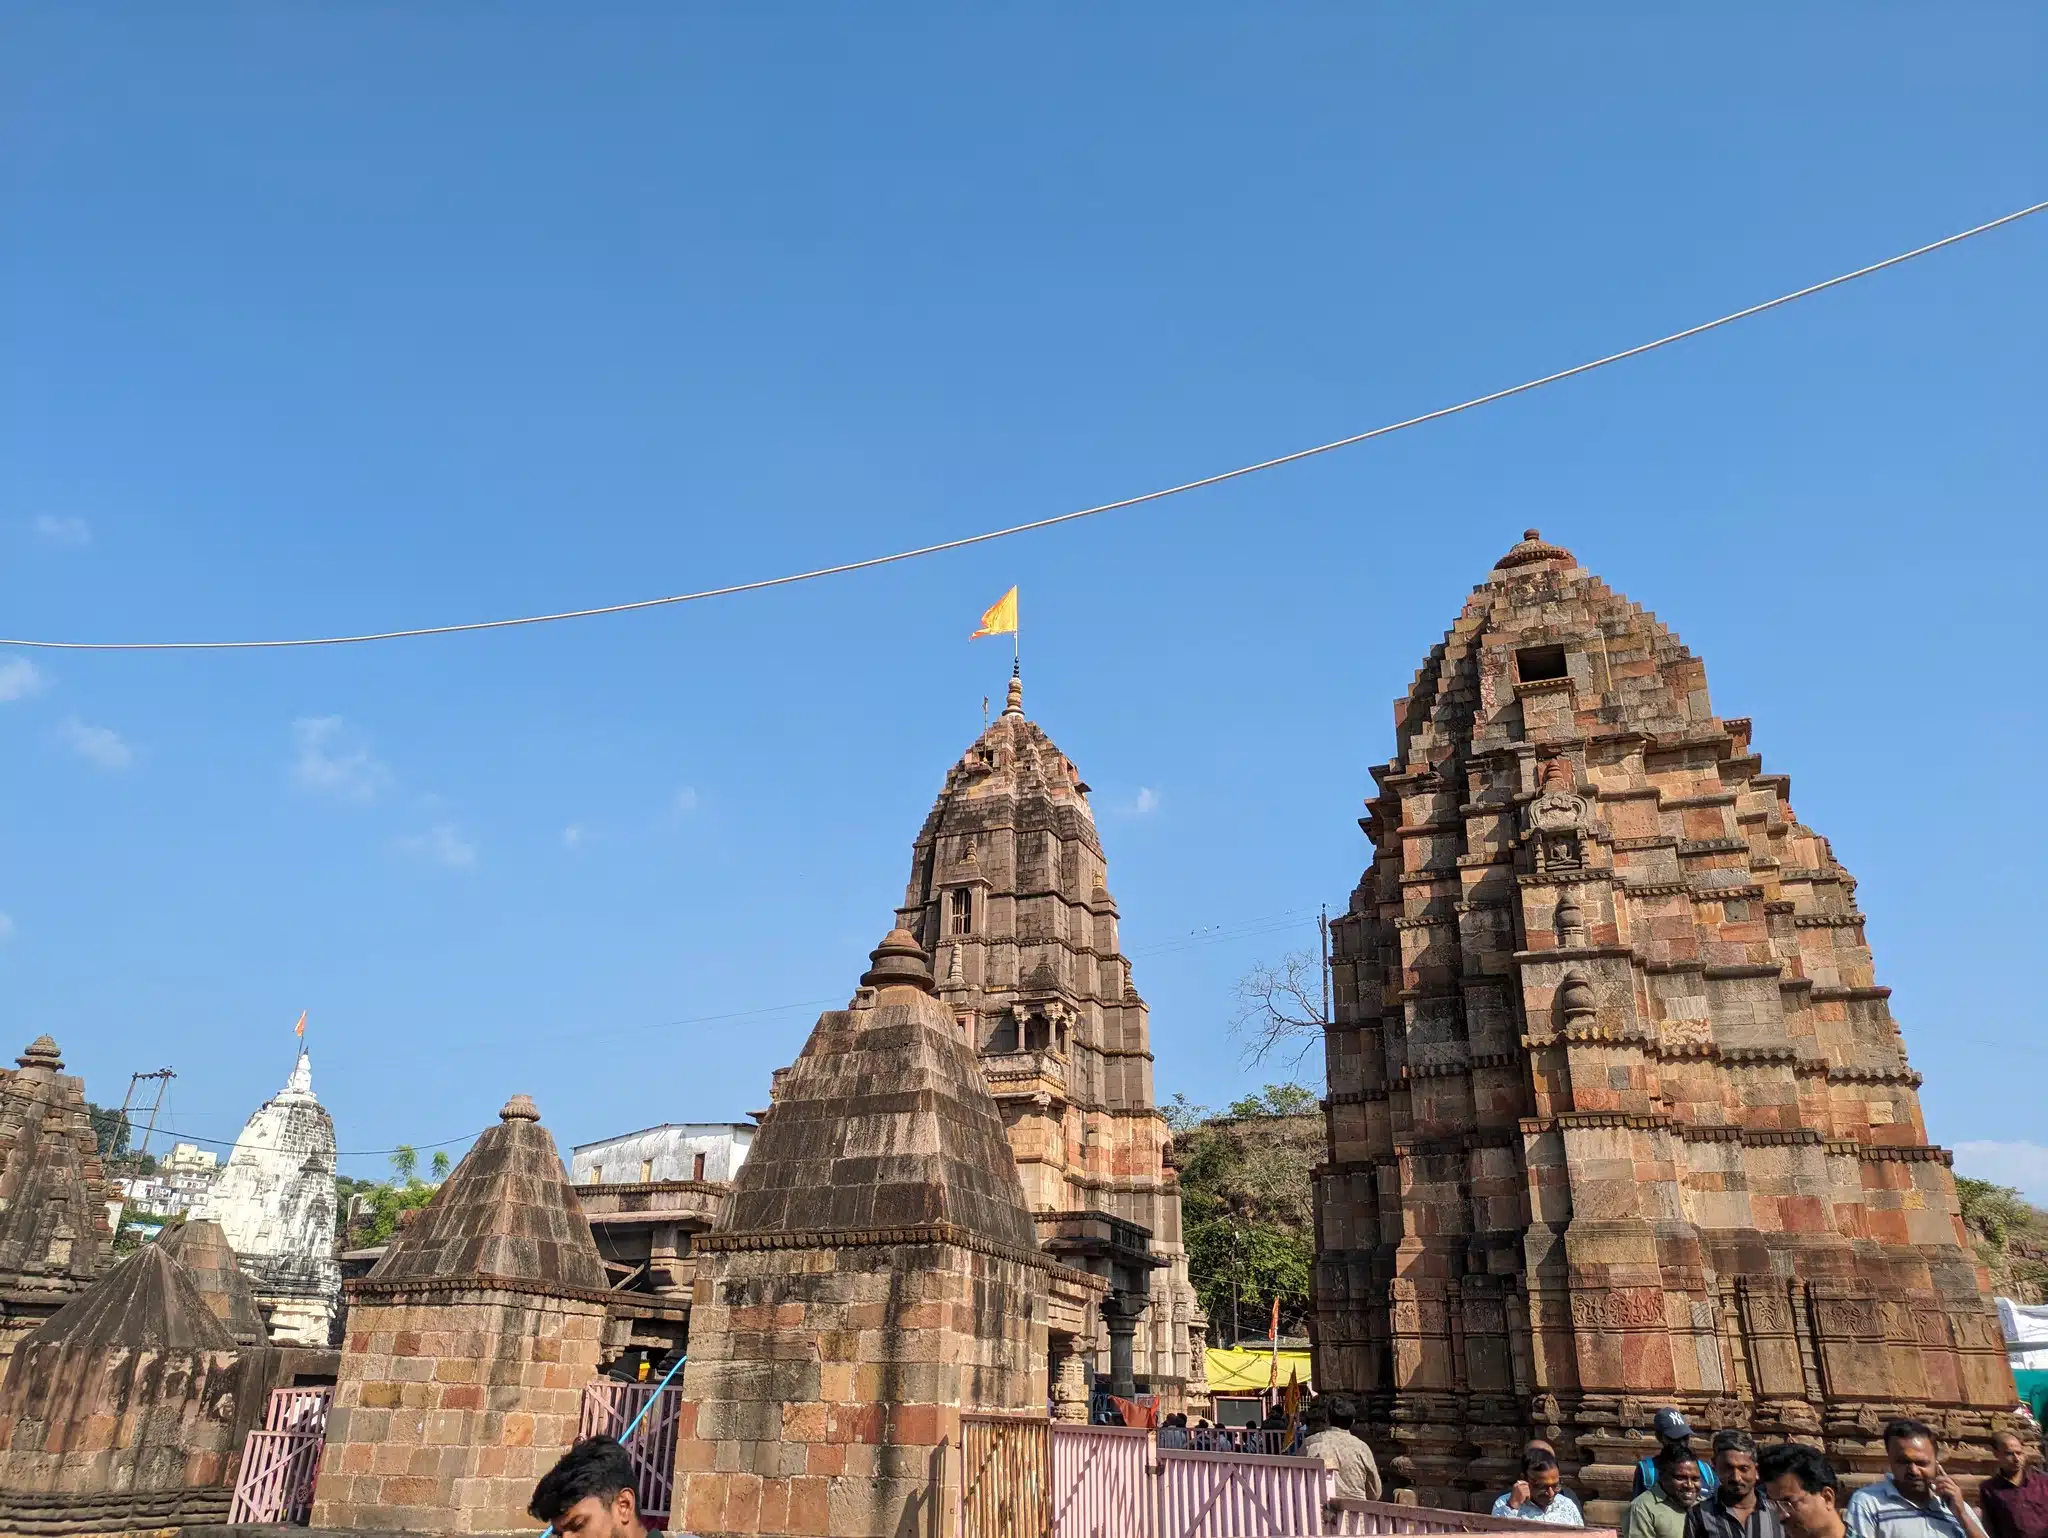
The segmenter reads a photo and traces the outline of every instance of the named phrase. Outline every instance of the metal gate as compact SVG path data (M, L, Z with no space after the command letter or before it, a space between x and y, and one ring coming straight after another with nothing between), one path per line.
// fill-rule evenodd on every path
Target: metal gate
M962 1415L961 1422L963 1464L961 1476L961 1538L1046 1538L1050 1530L1051 1424L1043 1419L1010 1416Z
M1276 1538L1280 1535L1318 1534L1323 1531L1323 1507L1328 1495L1329 1472L1320 1459L1221 1454L1161 1449L1158 1454L1158 1524L1155 1538Z
M1151 1538L1154 1497L1150 1484L1150 1434L1145 1429L1056 1424L1051 1429L1052 1505L1050 1529L1052 1538Z
M646 1413L625 1449L634 1467L641 1520L651 1528L665 1528L672 1516L675 1461L683 1400L681 1387L603 1379L585 1385L578 1438L599 1435L620 1437L645 1406Z

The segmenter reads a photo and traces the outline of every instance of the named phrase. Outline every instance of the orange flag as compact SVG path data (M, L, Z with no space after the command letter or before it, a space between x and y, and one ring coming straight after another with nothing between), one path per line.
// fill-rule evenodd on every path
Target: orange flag
M1018 588L1014 586L983 614L979 627L971 634L970 639L1018 633Z
M295 1036L303 1038L305 1032L307 1017L307 1012L303 1010L294 1027Z

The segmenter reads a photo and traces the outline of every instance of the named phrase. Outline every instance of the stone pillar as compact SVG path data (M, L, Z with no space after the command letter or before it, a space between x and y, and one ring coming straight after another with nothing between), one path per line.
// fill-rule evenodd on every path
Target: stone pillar
M1089 1418L1089 1389L1086 1370L1088 1352L1087 1343L1080 1335L1071 1334L1052 1337L1053 1380L1052 1391L1054 1418L1063 1422L1086 1424Z
M312 1519L315 1527L466 1533L533 1531L526 1509L535 1481L577 1438L582 1391L596 1376L607 1295L602 1260L554 1146L528 1096L518 1094L367 1278L349 1284L350 1312Z
M1148 1300L1142 1295L1119 1291L1105 1297L1101 1310L1110 1346L1109 1393L1128 1398L1136 1394L1134 1371L1134 1340Z

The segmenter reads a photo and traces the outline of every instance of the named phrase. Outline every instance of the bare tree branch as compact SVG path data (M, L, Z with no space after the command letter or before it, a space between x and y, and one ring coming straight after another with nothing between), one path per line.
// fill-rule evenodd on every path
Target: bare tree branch
M1257 1063L1291 1048L1290 1064L1298 1064L1322 1039L1327 1022L1323 1019L1321 963L1315 952L1300 951L1287 954L1277 963L1257 963L1237 981L1234 991L1236 1006L1232 1019L1232 1032L1243 1041L1246 1063Z

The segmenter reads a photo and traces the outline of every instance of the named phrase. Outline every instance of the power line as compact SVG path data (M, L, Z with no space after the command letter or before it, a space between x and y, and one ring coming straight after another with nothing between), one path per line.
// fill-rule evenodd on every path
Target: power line
M1885 270L2048 210L2046 200L1896 255L1659 338L1502 389L1349 436L1138 495L1019 524L892 553L771 578L674 595L537 615L326 637L223 641L101 642L0 639L0 645L50 650L93 651L191 651L279 649L347 645L512 628L603 616L750 593L865 570L965 548L1169 498L1287 465L1485 406L1655 351Z
M177 1142L196 1143L219 1147L234 1148L237 1140L210 1138L160 1127L157 1131ZM484 1128L479 1131L436 1142L402 1145L415 1151L437 1149L471 1141L481 1136ZM373 1157L398 1153L398 1147L379 1150L337 1150L335 1158Z

